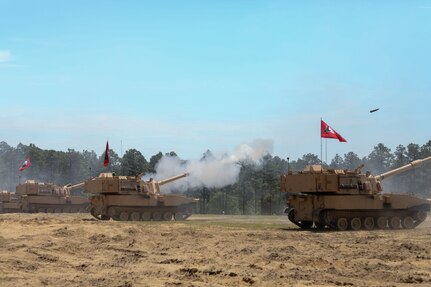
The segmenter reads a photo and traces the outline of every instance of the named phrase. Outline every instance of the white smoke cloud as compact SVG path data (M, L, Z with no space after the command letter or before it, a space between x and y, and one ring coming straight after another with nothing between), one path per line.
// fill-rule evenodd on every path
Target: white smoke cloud
M266 140L258 139L249 144L242 144L235 148L232 153L224 153L219 155L211 153L206 153L202 159L198 160L182 161L177 157L164 156L159 162L156 167L156 174L144 176L146 179L152 177L157 180L166 178L186 172L191 174L187 177L170 183L162 187L163 192L168 192L173 189L178 190L184 190L188 188L204 187L213 188L220 188L235 183L238 179L241 166L239 162L248 160L256 162L264 156L271 153L273 149L273 144L272 140Z

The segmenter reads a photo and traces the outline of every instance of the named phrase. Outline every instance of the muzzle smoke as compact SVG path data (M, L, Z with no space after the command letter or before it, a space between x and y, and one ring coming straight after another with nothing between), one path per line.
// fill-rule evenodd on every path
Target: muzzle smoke
M220 154L207 153L199 160L183 161L177 157L164 156L159 162L156 167L156 174L152 175L146 175L145 178L153 177L155 179L162 179L186 172L191 174L187 177L173 182L162 187L163 192L169 192L172 190L184 190L192 188L204 187L211 188L220 188L229 185L234 184L238 179L241 167L240 162L251 161L258 164L260 159L264 156L272 153L273 148L273 144L272 140L258 139L249 144L242 144L235 148L233 152Z

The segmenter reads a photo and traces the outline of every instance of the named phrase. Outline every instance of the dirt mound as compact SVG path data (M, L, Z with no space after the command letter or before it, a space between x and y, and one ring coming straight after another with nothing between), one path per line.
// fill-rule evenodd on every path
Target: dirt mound
M186 222L136 222L92 221L89 215L77 214L1 214L0 219L0 281L2 286L158 286L373 286L431 286L431 223L429 219L414 230L391 230L348 232L317 232L301 231L290 225L285 217L266 216L258 217L230 216L193 216Z

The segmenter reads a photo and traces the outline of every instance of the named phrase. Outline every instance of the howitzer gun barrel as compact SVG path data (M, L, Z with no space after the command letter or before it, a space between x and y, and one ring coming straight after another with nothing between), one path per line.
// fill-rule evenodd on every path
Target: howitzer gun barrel
M75 185L69 185L64 188L67 188L69 190L70 190L83 187L85 184L85 182L81 182L83 183L73 184Z
M158 181L158 183L161 187L163 185L182 178L185 177L186 177L190 174L188 173L182 173L182 174L162 180Z
M71 185L70 184L63 187L65 191L67 196L71 195L70 194L70 191L74 189L83 187L85 184L85 182L82 182L77 184Z
M396 175L400 173L402 173L411 169L417 168L418 167L427 162L431 162L431 156L426 158L413 161L410 163L401 167L395 169L379 175L375 177L378 179L382 180L388 177Z

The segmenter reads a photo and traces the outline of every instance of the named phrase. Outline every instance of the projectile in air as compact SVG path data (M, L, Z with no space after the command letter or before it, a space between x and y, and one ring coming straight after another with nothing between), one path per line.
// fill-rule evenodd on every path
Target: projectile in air
M370 110L370 113L373 113L379 110L381 108L378 108Z

